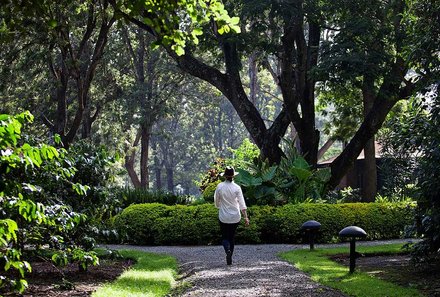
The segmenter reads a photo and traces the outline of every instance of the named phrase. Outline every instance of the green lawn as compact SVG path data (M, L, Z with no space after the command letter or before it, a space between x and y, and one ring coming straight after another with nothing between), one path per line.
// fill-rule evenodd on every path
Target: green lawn
M123 250L119 252L123 257L133 259L137 262L134 266L124 272L118 279L99 288L96 292L91 295L94 297L107 297L111 296L124 297L150 297L164 296L168 294L174 284L177 273L177 262L175 258L168 256L144 252Z
M353 275L348 272L348 267L343 266L329 259L328 255L331 255L349 252L348 242L346 247L342 248L322 249L318 249L313 251L307 250L294 250L289 252L281 253L281 257L294 265L301 270L309 274L313 280L327 286L341 291L350 296L363 297L412 297L423 296L420 292L413 288L405 288L389 282L375 278L369 274L356 271ZM357 247L355 250L361 253L397 253L402 251L402 244L391 244L386 245L366 247L362 246Z

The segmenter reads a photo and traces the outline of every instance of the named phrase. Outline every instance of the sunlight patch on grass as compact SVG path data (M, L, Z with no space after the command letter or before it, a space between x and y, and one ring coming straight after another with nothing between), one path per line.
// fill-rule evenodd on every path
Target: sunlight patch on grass
M91 295L94 297L106 297L110 296L119 297L151 297L164 296L168 294L175 283L175 278L177 274L177 263L176 259L169 256L136 251L120 251L124 257L132 259L137 262L133 267L126 271L114 282L106 284Z
M289 252L281 253L280 257L295 265L299 269L309 274L313 280L325 285L339 290L349 295L359 297L381 297L386 296L391 297L424 296L414 288L405 288L389 282L375 278L370 274L360 272L356 272L352 274L348 273L349 268L330 260L328 256L336 254L348 253L349 247L341 248L323 249L311 251L307 250L294 250ZM356 250L361 253L387 253L391 254L395 253L402 252L402 244L389 244L391 245L373 246L359 246Z
M133 271L131 270L127 271L122 274L120 278L122 279L126 278L129 279L133 279L143 281L154 280L163 281L167 282L172 283L174 282L173 271L169 269L168 270L154 271L146 271L148 272L137 270Z

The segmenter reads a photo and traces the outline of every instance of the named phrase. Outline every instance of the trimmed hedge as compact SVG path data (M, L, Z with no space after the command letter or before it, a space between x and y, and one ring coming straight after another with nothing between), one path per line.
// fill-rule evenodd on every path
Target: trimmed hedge
M316 241L322 243L335 242L339 241L338 232L346 226L355 225L361 227L366 231L368 240L401 238L406 225L413 225L415 203L347 203L345 204L290 204L279 207L265 206L255 206L249 207L248 211L251 222L250 226L239 225L236 238L238 243L302 243L304 236L299 227L307 220L317 220L322 225ZM218 244L220 240L220 230L218 222L218 211L213 205L208 204L193 206L168 206L156 203L132 205L126 208L122 213L115 217L114 225L124 242L142 245L203 245Z

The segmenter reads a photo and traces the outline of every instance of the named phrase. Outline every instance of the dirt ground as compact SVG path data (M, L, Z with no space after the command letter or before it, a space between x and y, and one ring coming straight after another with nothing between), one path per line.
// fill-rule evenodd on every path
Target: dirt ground
M371 256L362 256L356 259L356 270L358 270L369 273L375 277L395 283L405 287L415 287L427 296L434 297L440 297L440 263L432 263L423 266L413 264L409 255L375 255ZM349 254L345 255L335 255L332 259L349 267Z
M29 287L23 295L7 294L4 296L46 297L89 296L101 285L117 278L123 271L131 266L134 262L127 260L101 260L100 266L95 266L89 267L87 272L79 272L78 265L70 265L61 269L55 267L49 262L31 262L32 269L32 273L26 275Z

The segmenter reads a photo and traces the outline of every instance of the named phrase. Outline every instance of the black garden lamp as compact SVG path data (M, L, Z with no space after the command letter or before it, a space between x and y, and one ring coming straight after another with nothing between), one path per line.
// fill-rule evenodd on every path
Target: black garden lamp
M356 254L355 250L356 238L365 238L367 234L366 233L362 228L355 226L348 226L343 229L339 232L339 236L345 238L350 238L350 273L353 273L355 270Z
M314 241L316 234L320 228L321 226L322 225L318 222L314 220L309 220L302 224L301 229L302 230L309 235L310 250L314 250Z

